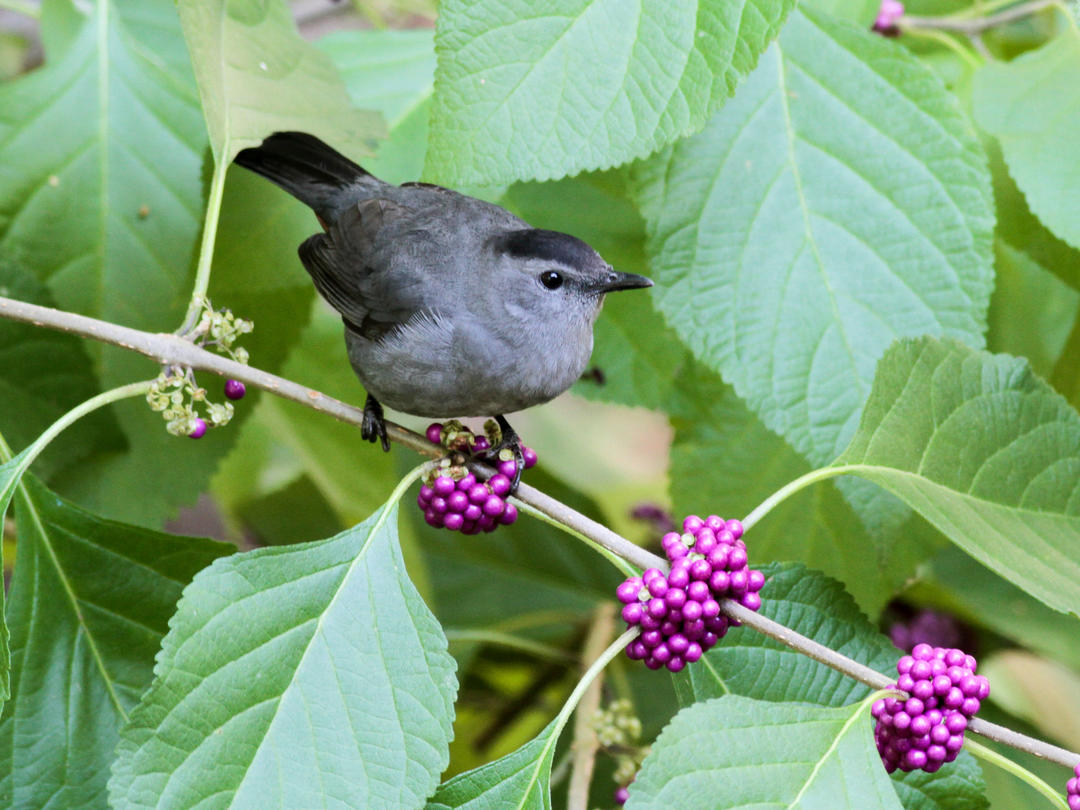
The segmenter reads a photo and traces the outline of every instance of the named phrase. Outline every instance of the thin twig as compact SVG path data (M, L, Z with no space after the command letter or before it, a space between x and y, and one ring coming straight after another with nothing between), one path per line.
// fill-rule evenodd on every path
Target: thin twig
M966 34L973 34L1026 17L1058 4L1060 0L1032 0L992 15L965 19L951 16L929 17L903 15L898 22L899 29L906 30L910 28L948 30L962 32Z
M85 316L0 297L0 316L93 339L138 352L162 364L182 365L232 378L307 406L350 424L361 426L363 418L362 410L292 381L209 352L174 334L143 332ZM721 607L729 617L875 689L883 688L892 683L887 677L730 600L723 600ZM604 526L530 486L521 483L516 494L518 498L641 568L668 568L665 560L641 548ZM1080 755L977 718L968 725L971 731L1070 768L1080 762ZM387 432L390 439L424 455L436 458L442 450L418 434L388 421Z
M602 671L584 693L575 715L572 747L573 755L566 810L588 810L589 793L599 741L591 720L601 704L603 676ZM582 652L583 670L587 668L608 646L615 631L615 602L606 602L596 608Z

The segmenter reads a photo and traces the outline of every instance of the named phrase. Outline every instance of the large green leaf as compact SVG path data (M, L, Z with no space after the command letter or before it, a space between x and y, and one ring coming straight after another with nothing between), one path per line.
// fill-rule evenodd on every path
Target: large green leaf
M631 787L627 810L667 810L676 806L682 810L700 810L777 807L822 810L845 808L899 810L901 806L874 745L867 704L830 708L801 703L771 703L731 695L694 704L680 711L658 738Z
M638 191L647 223L658 308L697 356L721 373L771 429L781 434L813 464L823 464L837 455L853 434L880 355L897 335L946 334L980 346L991 285L992 203L984 156L965 118L938 78L901 48L870 33L807 8L793 12L779 39L733 98L698 135L677 144L639 167Z
M106 781L120 727L151 680L154 657L184 584L215 558L234 550L230 545L195 538L179 537L104 520L59 498L31 476L25 477L16 500L19 554L6 615L12 631L12 695L0 718L0 805L27 809L106 807Z
M202 165L206 136L174 6L170 0L101 0L84 19L66 3L46 3L43 23L66 32L53 38L63 52L49 53L46 65L0 88L0 254L0 264L14 263L36 273L61 308L152 331L174 329L186 307L202 206ZM105 455L54 482L58 487L107 514L145 523L156 523L196 496L233 434L225 430L208 442L179 441L165 432L159 415L150 413L144 404L127 402L113 408L128 442L128 453ZM102 386L110 387L157 374L153 363L128 351L94 344L90 348ZM53 15L65 17L62 25L50 25ZM137 483L142 497L128 497Z
M1080 646L1073 641L1080 637L1080 618L1053 610L991 571L956 547L949 545L921 569L919 578L912 589L911 596L917 603L936 607L953 615L967 623L983 627L1029 649L1064 662L1080 672Z
M332 60L343 80L352 103L359 108L379 110L386 120L391 135L379 144L375 156L364 163L365 167L377 176L389 182L415 181L423 171L428 138L428 121L435 67L434 33L428 29L411 30L339 31L322 38L317 44Z
M220 164L228 164L241 149L259 145L266 136L278 131L300 130L317 135L340 150L356 155L368 154L382 128L376 116L354 110L330 58L298 35L288 4L280 0L183 0L178 7L198 84L215 159Z
M976 75L974 97L975 118L980 125L998 138L1011 174L1026 197L1031 209L1052 232L1075 248L1080 248L1080 167L1075 159L1075 136L1080 127L1080 84L1075 80L1080 73L1080 31L1074 23L1044 46L1021 56L1010 62L988 61Z
M983 810L991 805L986 796L986 787L979 764L966 750L962 750L956 760L944 766L933 775L920 770L905 773L897 771L892 774L893 784L905 810Z
M873 388L857 432L846 451L835 462L895 493L978 561L1059 611L1080 612L1080 415L1021 359L975 351L956 342L926 338L898 341L880 361Z
M683 705L728 694L772 701L808 701L830 706L842 706L866 697L871 689L793 650L779 642L746 628L735 628L697 663L674 677L677 692ZM786 627L893 678L898 650L872 626L837 582L799 564L764 567L768 580L762 592L762 614L781 623Z
M717 513L727 518L741 518L785 484L810 471L810 465L781 438L767 428L714 372L693 362L675 380L682 397L671 415L675 433L671 450L670 493L676 515ZM933 553L938 542L929 532L919 531L913 519L894 529L869 530L837 487L827 483L806 489L781 503L746 536L753 562L797 560L840 580L864 612L874 617L913 574L918 563Z
M343 807L396 808L422 807L447 763L456 681L444 634L405 574L396 537L397 503L387 503L363 523L328 540L294 546L266 548L221 560L187 586L155 667L155 680L124 728L109 788L114 808L166 808L218 804L235 808L308 807L314 790L323 802Z
M788 0L744 0L740 2L673 0L661 4L599 0L558 0L538 6L528 0L448 0L440 5L435 44L439 58L426 174L435 181L453 185L494 185L522 179L552 179L589 169L606 168L638 158L698 129L752 68L794 4Z
M1049 379L1063 353L1080 309L1080 291L1069 286L1056 275L1045 269L1024 252L1016 249L1006 242L998 240L995 244L996 283L989 312L988 351L1023 356L1030 362L1033 370L1042 377Z
M456 776L440 786L426 806L426 810L500 810L510 807L520 810L551 810L550 772L561 725L553 720L542 732L523 746L497 760Z

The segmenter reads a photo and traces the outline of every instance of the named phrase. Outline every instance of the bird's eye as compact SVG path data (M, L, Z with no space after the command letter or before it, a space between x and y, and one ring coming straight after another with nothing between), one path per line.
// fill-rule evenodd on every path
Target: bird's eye
M539 278L544 287L550 290L555 290L562 286L563 282L563 277L558 271L550 270L540 274Z

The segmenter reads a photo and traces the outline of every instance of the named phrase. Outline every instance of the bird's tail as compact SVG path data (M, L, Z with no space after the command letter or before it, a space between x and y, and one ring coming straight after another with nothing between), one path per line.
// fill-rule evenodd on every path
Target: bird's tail
M335 221L339 212L356 200L358 187L367 181L376 184L381 183L358 165L314 136L300 132L278 132L266 138L260 146L244 149L235 157L234 162L268 179L310 207L327 223Z

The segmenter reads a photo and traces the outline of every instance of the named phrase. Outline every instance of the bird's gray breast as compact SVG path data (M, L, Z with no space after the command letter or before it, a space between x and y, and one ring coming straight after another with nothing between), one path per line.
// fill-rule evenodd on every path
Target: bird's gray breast
M508 413L546 402L565 391L581 375L592 349L591 324L577 335L560 334L558 342L551 342L547 335L497 329L465 312L455 314L423 312L378 339L371 340L346 326L346 341L351 364L367 391L386 406L403 412L426 417L485 416Z

